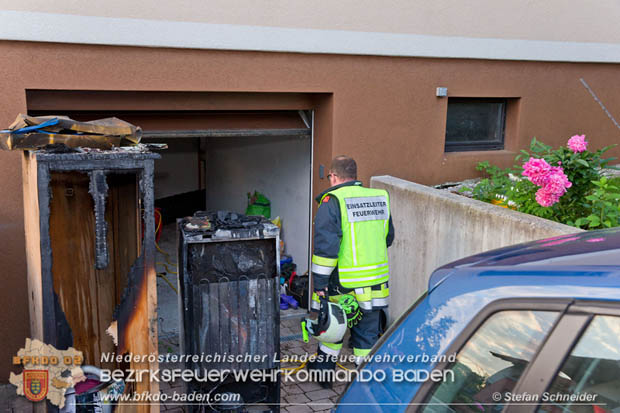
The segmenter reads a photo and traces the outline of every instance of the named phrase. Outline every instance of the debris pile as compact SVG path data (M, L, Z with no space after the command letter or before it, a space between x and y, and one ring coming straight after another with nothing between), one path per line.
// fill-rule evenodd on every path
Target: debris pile
M85 122L76 121L65 116L42 116L36 117L20 114L7 130L0 130L0 149L9 150L20 149L25 150L44 148L48 145L63 145L70 148L82 147L108 150L116 147L139 144L142 134L141 128L113 117Z

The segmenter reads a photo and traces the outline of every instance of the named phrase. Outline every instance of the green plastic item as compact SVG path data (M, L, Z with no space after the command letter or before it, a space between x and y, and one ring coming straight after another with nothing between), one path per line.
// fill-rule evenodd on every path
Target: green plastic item
M248 193L248 205L246 210L245 215L250 216L263 216L266 218L270 218L271 214L270 200L266 196L259 192L255 190L254 194Z
M344 311L347 317L347 323L349 328L350 328L357 324L361 319L363 315L360 309L359 304L355 298L355 297L349 294L344 294L339 298L338 304Z
M306 327L306 322L304 319L302 322L301 320L302 336L304 343L308 343L309 341L309 334Z

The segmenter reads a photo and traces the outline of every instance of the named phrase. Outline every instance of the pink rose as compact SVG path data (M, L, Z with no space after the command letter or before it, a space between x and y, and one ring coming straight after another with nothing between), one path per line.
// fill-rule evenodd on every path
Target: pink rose
M551 170L551 166L543 159L534 158L530 158L523 166L524 171L523 171L522 175L528 177L529 180L536 185L539 186L543 185L545 180L547 176Z
M551 166L543 159L531 158L523 166L524 170L523 175L528 177L529 180L536 185L541 187L536 193L536 200L542 207L548 207L558 202L560 198L572 184L568 179L561 166Z
M546 207L552 206L554 204L559 201L560 196L556 193L552 192L549 188L545 187L541 187L536 193L536 200L541 206Z
M572 183L568 179L568 178L564 173L562 167L552 167L552 169L545 181L544 186L548 187L550 190L556 193L560 193L562 196L566 191L566 189L571 187Z
M583 152L588 149L587 148L588 143L585 139L585 135L574 135L568 140L567 145L574 153L579 153Z

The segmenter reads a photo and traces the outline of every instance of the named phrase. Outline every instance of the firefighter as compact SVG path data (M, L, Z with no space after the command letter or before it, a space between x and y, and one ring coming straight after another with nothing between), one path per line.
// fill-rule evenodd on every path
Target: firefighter
M388 284L389 272L387 249L394 240L394 229L390 212L388 192L381 189L365 188L357 178L357 166L355 160L346 156L337 156L332 162L328 176L330 187L316 198L319 206L314 223L314 252L312 258L313 293L310 310L317 312L320 308L320 299L325 298L337 303L343 294L351 294L357 301L362 314L361 319L351 329L351 341L357 365L369 352L380 335L381 309L387 308L389 292ZM310 369L324 370L333 369L342 346L342 341L336 343L320 342L315 362L308 364ZM323 387L329 387L331 383L322 382Z

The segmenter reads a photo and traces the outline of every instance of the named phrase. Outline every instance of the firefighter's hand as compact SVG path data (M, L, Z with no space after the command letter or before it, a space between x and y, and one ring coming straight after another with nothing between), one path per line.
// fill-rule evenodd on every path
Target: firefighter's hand
M326 288L322 290L315 290L314 292L322 299L324 299L328 297L327 290L327 288ZM319 311L315 309L310 311L310 314L309 319L314 320L318 318Z
M327 290L327 288L326 288L322 290L315 290L316 293L319 297L326 298L328 297Z

